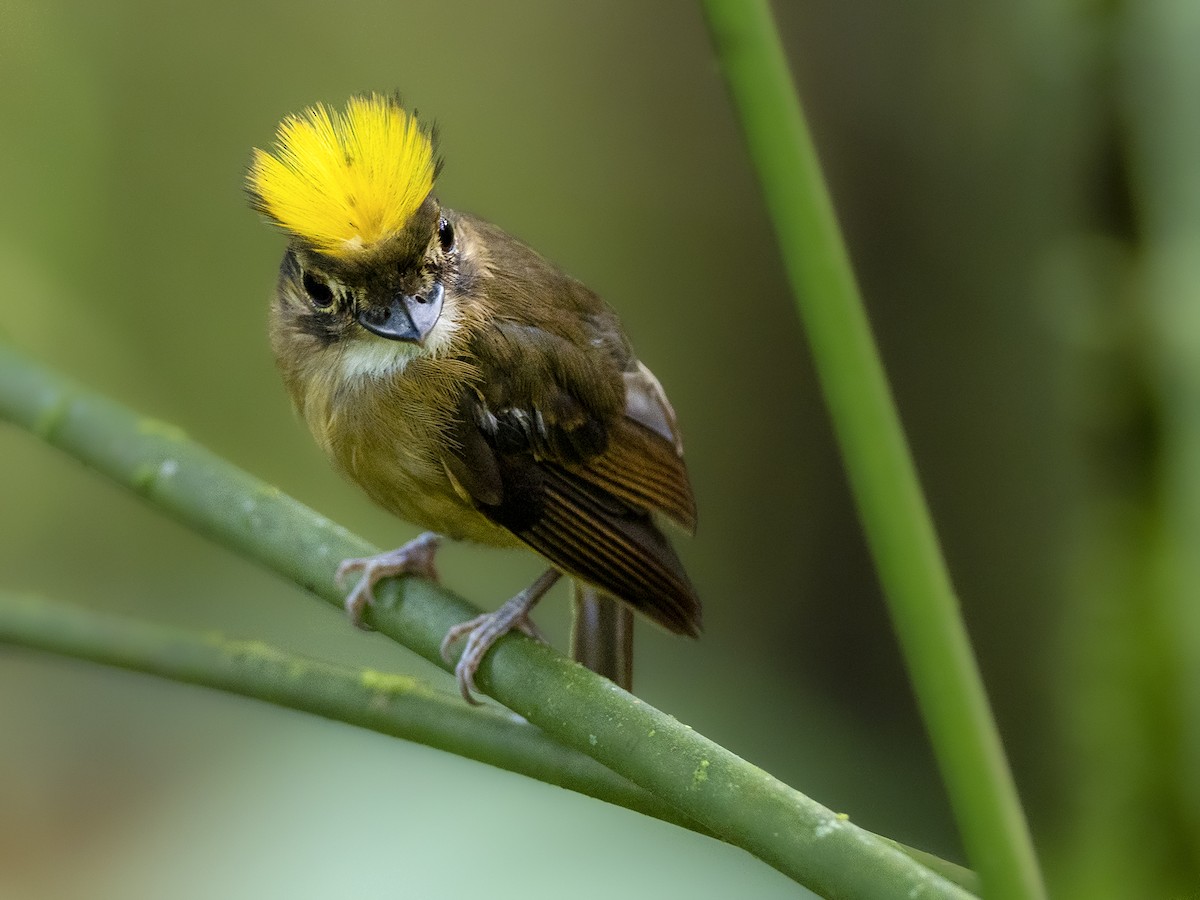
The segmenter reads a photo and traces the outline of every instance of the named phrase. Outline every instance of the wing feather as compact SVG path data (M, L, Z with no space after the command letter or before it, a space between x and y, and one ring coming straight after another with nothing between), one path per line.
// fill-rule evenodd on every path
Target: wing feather
M674 549L651 518L657 512L693 531L697 515L673 413L652 373L630 356L597 351L528 325L514 326L500 322L475 347L483 380L464 392L452 437L455 449L444 465L457 491L465 492L479 512L514 534L558 568L627 603L671 631L696 636L700 629L700 601ZM617 342L608 348L628 354L627 344Z

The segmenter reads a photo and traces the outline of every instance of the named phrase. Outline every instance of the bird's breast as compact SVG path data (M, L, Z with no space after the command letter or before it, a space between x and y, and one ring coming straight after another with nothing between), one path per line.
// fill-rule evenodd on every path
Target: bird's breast
M447 437L459 408L459 397L467 385L464 371L451 360L412 360L403 370L386 377L341 378L336 384L310 391L303 405L303 415L313 435L335 465L382 507L422 528L455 538L496 545L514 545L517 540L479 513L469 501L457 492L443 459L455 450Z

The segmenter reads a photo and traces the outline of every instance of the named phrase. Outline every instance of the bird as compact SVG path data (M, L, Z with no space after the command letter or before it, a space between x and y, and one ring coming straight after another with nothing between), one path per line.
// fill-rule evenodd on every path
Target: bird
M600 297L521 241L481 218L442 205L433 188L442 168L437 132L395 94L373 93L352 96L342 110L319 103L282 119L271 150L254 149L245 182L251 206L288 238L270 307L269 336L277 367L296 410L334 466L388 512L423 529L422 535L388 554L343 561L336 578L360 575L344 604L353 623L362 626L378 580L403 573L437 579L436 552L443 538L532 551L547 563L546 573L499 608L450 629L440 649L449 665L455 643L466 642L454 670L462 698L476 704L475 676L489 648L512 629L540 638L529 611L563 574L576 582L576 656L619 682L629 680L629 656L611 645L630 640L633 609L673 634L700 636L701 601L661 524L666 520L693 534L697 514L676 415L658 379L636 356L617 315Z

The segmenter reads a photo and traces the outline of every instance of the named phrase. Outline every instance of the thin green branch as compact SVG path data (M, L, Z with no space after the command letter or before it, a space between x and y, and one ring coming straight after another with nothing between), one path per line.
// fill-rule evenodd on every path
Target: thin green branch
M199 634L31 597L0 592L0 644L45 651L248 697L429 746L600 799L693 830L703 830L677 811L585 755L561 746L537 729L494 707L468 708L459 697L435 690L419 678L371 670L353 669L293 654L259 641L232 640L216 634Z
M546 646L514 633L501 640L483 662L476 680L480 688L561 743L582 752L649 791L728 842L740 846L816 892L832 898L919 896L926 898L966 898L970 894L881 840ZM178 520L285 576L340 609L343 601L332 576L340 559L375 553L371 545L185 438L178 429L140 416L114 402L71 384L0 344L0 415L136 492ZM454 594L421 579L403 578L379 586L379 602L367 618L372 627L441 666L439 642L449 628L478 612Z
M1142 293L1139 309L1148 327L1142 348L1154 405L1158 444L1155 474L1150 477L1158 492L1156 544L1152 549L1155 584L1130 603L1144 617L1142 633L1162 637L1152 669L1163 682L1152 697L1138 698L1168 718L1157 750L1164 758L1152 777L1159 784L1169 785L1160 858L1177 860L1171 875L1182 894L1200 878L1200 693L1200 518L1200 259L1195 251L1200 241L1200 185L1196 163L1200 149L1200 124L1194 111L1200 75L1196 41L1200 34L1200 6L1168 0L1120 3L1116 17L1120 46L1117 66L1122 123L1126 128L1131 187L1142 237L1135 290Z
M353 669L285 651L259 641L232 640L214 633L201 634L0 590L0 644L42 651L251 698L432 747L617 805L711 837L711 832L599 763L548 738L542 731L493 706L467 707L457 695L438 691L418 678L366 669ZM967 890L977 890L975 874L960 866L886 838L880 838Z
M970 857L989 898L1039 898L1045 893L1029 833L936 535L862 304L861 298L767 0L704 0L717 54L740 117L778 238L860 514L910 674Z

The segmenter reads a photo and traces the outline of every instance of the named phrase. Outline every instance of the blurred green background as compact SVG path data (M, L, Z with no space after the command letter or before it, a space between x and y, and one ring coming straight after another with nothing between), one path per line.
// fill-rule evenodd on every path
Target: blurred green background
M395 88L442 127L442 201L486 216L526 240L606 296L676 403L702 517L696 539L678 543L705 601L706 635L697 644L641 628L637 686L641 696L866 827L959 860L962 854L857 523L764 209L695 3L164 3L135 0L69 4L0 0L0 334L79 380L159 417L384 547L413 536L331 472L289 408L265 344L265 309L284 242L246 208L240 183L251 145L265 146L285 113L362 90ZM1171 897L1200 887L1200 108L1200 6L1164 0L984 4L814 1L776 4L778 16L1053 892L1060 897ZM795 897L796 886L743 852L612 807L437 752L235 698L0 648L0 898L535 896ZM184 530L20 433L0 428L0 585L182 626L268 640L303 653L450 680L382 639L355 632L333 610ZM492 608L537 573L533 557L452 546L440 566L450 587ZM568 605L560 593L540 607L538 622L565 643Z

